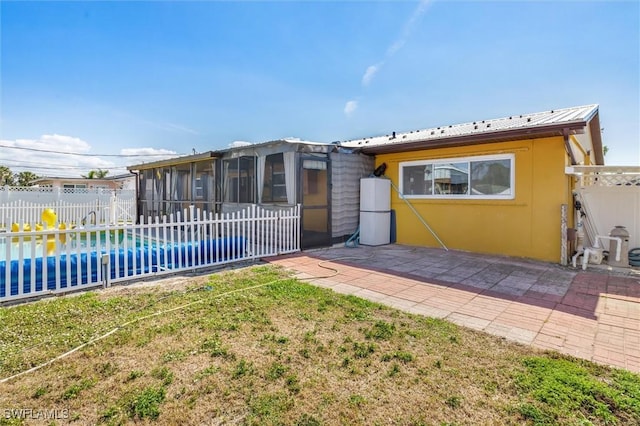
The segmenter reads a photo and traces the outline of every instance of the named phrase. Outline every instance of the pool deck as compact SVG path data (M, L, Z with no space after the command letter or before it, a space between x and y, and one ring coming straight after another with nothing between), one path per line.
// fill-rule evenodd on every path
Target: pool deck
M343 246L310 251L266 259L270 263L280 265L295 272L297 277L344 294L351 294L413 313L448 320L462 326L482 331L517 342L543 349L548 349L603 364L640 372L640 272L631 270L611 271L593 268L583 271L543 262L514 258L476 254L451 250L397 245L349 248Z

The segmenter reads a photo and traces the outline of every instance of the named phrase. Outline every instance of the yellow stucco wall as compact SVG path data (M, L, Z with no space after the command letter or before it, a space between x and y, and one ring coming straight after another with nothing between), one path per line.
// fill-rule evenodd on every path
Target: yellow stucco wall
M556 262L560 260L561 242L561 204L571 205L570 179L564 174L567 158L562 137L549 138L495 143L462 147L444 148L389 154L376 155L376 167L384 162L388 166L386 174L399 188L399 163L404 161L425 160L509 153L515 155L515 198L511 200L485 200L409 199L411 203L449 248L482 253L498 254L530 258ZM392 209L396 210L397 242L403 244L438 247L438 243L396 192L392 190Z

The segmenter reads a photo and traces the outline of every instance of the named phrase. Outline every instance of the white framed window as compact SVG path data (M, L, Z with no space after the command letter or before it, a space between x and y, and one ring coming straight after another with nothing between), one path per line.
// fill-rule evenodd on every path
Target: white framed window
M511 154L494 155L400 162L399 173L400 190L404 197L411 199L434 198L457 199L515 199L515 156Z

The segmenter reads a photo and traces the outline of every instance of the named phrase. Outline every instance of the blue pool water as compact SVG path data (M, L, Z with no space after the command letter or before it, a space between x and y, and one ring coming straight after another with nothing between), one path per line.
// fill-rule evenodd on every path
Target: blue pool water
M111 279L167 270L205 265L212 265L218 262L245 257L246 241L244 237L215 239L163 247L134 243L131 248L114 250L109 251L109 274ZM18 285L21 274L24 294L39 292L45 290L58 291L97 282L102 257L106 252L93 251L88 253L73 253L68 255L41 257L31 259L4 261L0 261L0 299L19 294ZM9 268L10 283L7 287L7 268Z
M100 245L105 245L107 236L106 231L84 233L78 236L72 233L63 237L65 241L56 241L52 239L44 239L36 237L35 244L35 257L49 256L55 254L56 248L59 248L61 253L66 253L67 245L72 252L77 252L79 247L81 252L90 251ZM4 237L0 233L0 258L5 258L8 246L10 259L14 260L21 258L20 253L22 248L22 259L31 259L33 242L29 238L24 238L24 243L22 243L15 237L11 239ZM109 231L110 244L129 247L139 247L147 244L146 240L131 234L123 231Z

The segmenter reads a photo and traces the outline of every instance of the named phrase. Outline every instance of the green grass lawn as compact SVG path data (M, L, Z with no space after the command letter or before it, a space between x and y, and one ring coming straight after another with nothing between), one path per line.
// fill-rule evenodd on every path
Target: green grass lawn
M43 423L42 419L11 418L11 409L58 410L59 423L94 424L121 424L139 420L156 424L267 424L328 425L515 424L621 425L640 424L640 376L621 370L612 369L553 353L539 351L443 321L409 314L351 296L345 296L289 278L278 268L262 266L193 279L186 285L166 287L117 288L0 309L0 380L35 366L128 322L109 336L43 368L0 385L0 424ZM170 309L174 310L160 315L150 315Z

